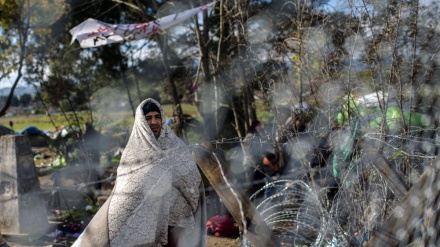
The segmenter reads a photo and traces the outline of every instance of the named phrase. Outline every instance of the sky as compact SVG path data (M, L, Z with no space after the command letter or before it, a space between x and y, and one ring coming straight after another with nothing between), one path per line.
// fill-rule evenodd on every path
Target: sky
M17 75L18 75L17 72L13 72L9 78L6 78L0 81L0 88L11 87L12 87L14 81ZM23 82L18 84L20 84L20 86L25 86L27 85Z

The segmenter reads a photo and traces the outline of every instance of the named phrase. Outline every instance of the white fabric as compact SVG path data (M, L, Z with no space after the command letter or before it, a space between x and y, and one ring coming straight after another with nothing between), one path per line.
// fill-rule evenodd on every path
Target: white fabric
M212 6L215 2L202 6L164 17L148 23L114 25L106 23L90 18L70 30L72 37L72 44L76 38L79 42L82 48L96 47L118 42L139 40L159 32L175 25L188 19L194 15Z
M161 109L162 123L165 118L162 110L157 102L151 99L147 99L137 108L133 130L120 162L116 184L109 198L96 214L78 239L72 246L79 247L140 246L161 246L168 243L168 226L185 227L185 234L179 237L178 246L185 247L199 247L206 246L206 212L204 196L204 187L198 169L192 158L187 146L176 136L167 125L163 123L160 136L157 141L149 127L142 111L142 106L148 102L153 102Z

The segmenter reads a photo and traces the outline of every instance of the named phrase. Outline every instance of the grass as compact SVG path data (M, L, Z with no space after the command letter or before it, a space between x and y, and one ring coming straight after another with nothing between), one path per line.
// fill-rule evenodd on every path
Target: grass
M12 121L14 131L21 132L25 127L34 126L43 131L55 131L57 127L63 125L68 127L69 123L61 113L51 114L51 116L56 126L53 125L49 116L43 114L39 115L29 115L6 117L0 118L0 124L9 127L9 122ZM93 117L95 126L101 133L110 132L130 130L133 127L134 119L132 111L123 111L121 112L94 112ZM261 102L258 102L257 107L257 117L264 123L268 122L273 119L273 115L269 109ZM197 106L190 104L182 104L183 113L191 116L203 123L203 119L198 111ZM187 133L189 143L197 143L203 140L203 130L196 128L197 129L191 128ZM79 112L78 116L80 123L80 127L83 128L84 122L91 120L88 112ZM162 105L166 118L172 116L173 110L173 105L169 104L165 105ZM76 121L72 113L68 113L67 116L72 124L72 125L76 125Z
M12 121L14 130L19 132L29 126L34 126L41 130L46 130L55 131L57 127L62 125L69 126L69 122L61 113L51 114L51 116L56 126L53 125L49 116L44 114L36 115L29 115L13 116L0 118L0 124L10 128L9 122ZM134 118L131 111L127 111L125 112L97 113L93 113L94 122L97 127L104 130L108 128L117 127L125 129L129 129L133 126ZM195 105L187 104L182 104L183 113L190 115L199 120L202 119ZM78 116L80 123L81 128L85 122L91 120L87 112L79 112ZM162 105L166 117L170 117L173 112L173 105ZM72 113L68 113L67 117L74 126L76 122Z
M54 130L55 128L51 122L49 117L45 115L29 115L25 116L18 116L6 117L0 118L0 124L1 124L9 128L10 126L9 124L11 120L13 123L13 129L19 132L26 127L30 126L34 126L42 130ZM56 123L60 125L68 124L67 123L67 121L58 120Z

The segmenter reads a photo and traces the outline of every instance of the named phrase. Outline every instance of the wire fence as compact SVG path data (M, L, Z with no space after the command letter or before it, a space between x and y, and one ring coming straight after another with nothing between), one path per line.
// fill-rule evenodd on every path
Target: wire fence
M379 230L397 215L401 214L402 208L409 209L402 213L408 216L406 221L394 219L395 238L402 237L402 230L410 236L404 241L414 243L437 243L438 193L436 165L431 165L437 154L439 145L437 134L438 129L410 132L403 134L396 133L386 134L366 131L354 135L353 127L348 126L332 130L317 130L295 133L270 134L259 136L224 138L209 142L227 162L227 171L233 175L235 181L229 181L242 188L246 192L277 237L294 246L300 245L315 246L360 246L385 230ZM54 185L51 190L48 208L53 209L72 209L73 205L66 195L74 190L86 198L98 195L92 188L99 184L112 182L115 178L114 174L107 177L86 180L71 186ZM386 164L407 187L417 191L406 190L407 196L403 197L395 191L390 179L377 165L377 153L384 159ZM254 162L250 162L252 156L263 157L266 152L273 152L278 156L280 164L280 174L276 177L268 176L262 168L261 159L253 158ZM209 185L206 189L209 215L221 213L226 210ZM246 173L259 173L264 175L258 179L254 179ZM430 178L419 184L423 173ZM413 205L410 209L402 206L403 201ZM272 194L268 196L264 193L272 187ZM83 164L85 169L91 165ZM276 141L284 138L284 142ZM7 198L12 201L17 198ZM376 153L371 153L372 148Z

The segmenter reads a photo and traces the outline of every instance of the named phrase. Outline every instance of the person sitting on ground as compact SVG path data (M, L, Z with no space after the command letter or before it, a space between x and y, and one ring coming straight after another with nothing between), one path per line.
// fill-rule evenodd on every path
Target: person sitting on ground
M279 170L278 163L278 159L275 154L269 152L268 154L267 152L263 159L263 170L265 175L266 175L264 179L266 185L270 184L272 182L278 179L280 175ZM264 194L266 199L267 198L271 196L275 193L275 188L273 187L267 187Z
M147 99L140 104L136 111L134 124L131 135L122 155L117 172L116 184L110 196L78 239L73 246L174 246L197 247L206 245L206 211L202 179L196 164L193 160L188 146L173 133L168 125L164 123L165 117L159 103L152 99Z

